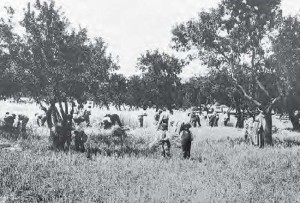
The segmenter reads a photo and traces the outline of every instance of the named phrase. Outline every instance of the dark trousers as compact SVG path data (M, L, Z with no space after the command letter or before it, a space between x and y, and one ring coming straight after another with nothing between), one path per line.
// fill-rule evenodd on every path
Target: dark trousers
M181 145L183 156L183 158L190 158L191 144L192 140L191 133L189 131L185 130L186 131L183 131L181 139Z
M182 150L183 154L183 158L190 158L191 144L191 139L183 139L181 143Z

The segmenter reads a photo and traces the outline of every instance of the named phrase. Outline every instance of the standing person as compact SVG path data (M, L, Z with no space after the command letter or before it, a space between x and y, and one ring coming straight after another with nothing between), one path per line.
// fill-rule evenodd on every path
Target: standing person
M190 132L191 124L189 123L182 123L179 132L179 136L181 133L181 146L184 160L190 158L191 144L193 140L192 133Z
M216 116L215 118L215 113L213 113L213 114L209 116L209 125L210 127L214 127Z
M219 115L216 111L214 117L215 117L214 122L214 126L217 127L218 126L219 116Z
M8 112L6 112L4 119L4 125L5 129L9 131L13 131L14 127L14 124L16 116L15 114L11 114Z
M167 113L167 108L165 107L164 106L163 111L160 116L160 118L158 122L157 128L159 129L163 123L167 125L167 131L168 129L169 118L170 116L168 111Z
M84 114L84 119L87 125L87 127L90 126L90 122L91 110L91 106L87 106L89 107L85 110L84 109L84 113L83 116Z
M84 108L83 104L79 104L75 112L74 113L73 119L76 124L78 125L83 122L86 121ZM75 108L75 104L74 102L74 106ZM89 120L89 117L88 118Z
M167 130L167 125L166 123L162 123L161 125L161 129L159 130L161 134L160 135L160 141L159 141L162 148L162 156L164 157L168 156L166 157L171 157L170 150L171 145L170 143L169 136Z
M199 128L200 126L201 128L200 118L198 114L194 111L190 114L190 122L193 127L197 127L197 123Z
M88 137L84 132L85 131L74 131L75 137L75 149L76 151L85 152L84 142L85 143L87 141Z
M162 109L159 109L156 113L154 117L155 121L156 126L157 125L159 121L161 113L163 112Z
M204 109L202 112L203 118L205 122L206 125L209 125L208 112Z
M147 116L146 109L146 107L143 107L143 110L141 114L139 116L138 114L139 127L141 127L141 129L144 125L144 117Z
M18 118L17 130L18 128L21 132L25 132L26 130L26 126L29 120L29 119L26 115L22 114L19 114L17 120Z
M223 120L224 126L227 126L229 120L228 113L224 112L224 115Z
M264 112L260 110L259 116L258 114L256 121L258 122L257 137L258 135L258 144L259 148L263 148L264 146L264 131L265 121L265 117L263 113Z

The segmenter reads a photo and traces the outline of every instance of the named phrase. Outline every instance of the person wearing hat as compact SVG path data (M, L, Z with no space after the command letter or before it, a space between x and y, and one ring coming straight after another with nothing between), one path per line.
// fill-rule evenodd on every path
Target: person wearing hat
M191 131L190 132L191 124L188 122L183 122L180 127L179 134L180 136L181 134L181 146L182 150L183 158L186 159L190 158L191 144L193 140L193 137Z
M161 134L160 135L160 142L159 140L161 147L162 145L162 156L164 157L168 156L166 157L171 157L170 150L171 145L170 143L169 136L167 130L167 125L166 123L162 123L161 125L161 129L159 130Z

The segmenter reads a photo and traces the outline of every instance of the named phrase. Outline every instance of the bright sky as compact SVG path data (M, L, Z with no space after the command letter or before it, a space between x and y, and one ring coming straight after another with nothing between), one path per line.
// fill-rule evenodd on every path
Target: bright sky
M101 36L108 44L109 50L114 56L118 56L121 68L120 72L128 76L136 72L136 65L138 57L147 50L159 49L168 53L176 53L169 46L171 39L171 28L177 23L185 21L196 16L201 9L205 9L216 6L220 0L83 0L56 0L57 5L61 6L66 15L74 26L79 26L87 28L91 37ZM0 0L0 15L3 15L3 11L2 6L9 5L16 9L16 13L22 13L22 8L26 7L26 1L34 2L34 0ZM282 0L282 6L284 15L300 12L300 0ZM203 68L197 63L193 63L184 69L183 76L189 76L203 72Z

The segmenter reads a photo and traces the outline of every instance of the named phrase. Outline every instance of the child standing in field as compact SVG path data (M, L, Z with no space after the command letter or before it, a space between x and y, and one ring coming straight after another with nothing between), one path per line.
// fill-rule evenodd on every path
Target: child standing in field
M166 157L171 157L170 150L171 145L170 142L167 130L167 124L163 123L162 125L161 123L161 127L160 134L161 132L160 138L160 142L159 140L161 147L162 145L162 156L164 157L168 156Z
M179 136L181 133L181 146L184 160L190 158L191 144L193 140L193 137L191 131L190 133L191 124L189 123L182 123L179 132Z

